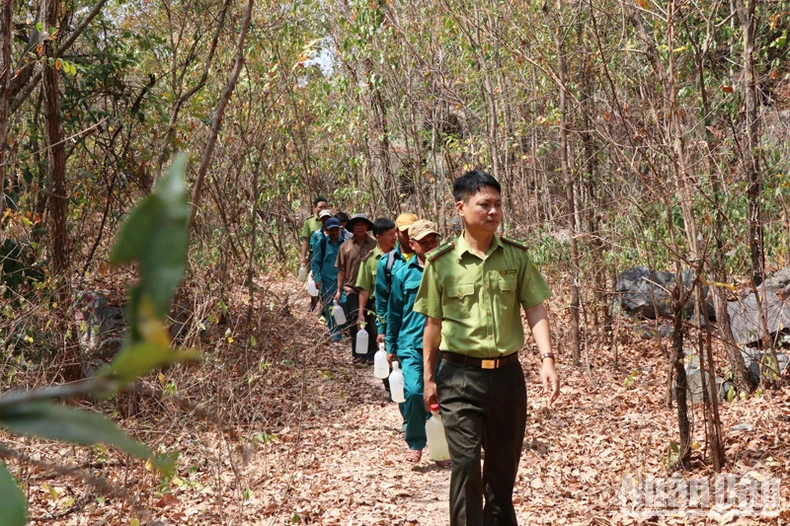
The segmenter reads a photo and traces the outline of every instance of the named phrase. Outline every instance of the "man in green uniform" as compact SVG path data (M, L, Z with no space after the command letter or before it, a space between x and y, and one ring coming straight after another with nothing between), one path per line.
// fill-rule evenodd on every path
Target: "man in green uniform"
M300 233L300 238L303 242L301 248L300 259L301 265L307 267L311 264L309 255L310 249L310 238L315 231L322 229L322 224L319 217L320 211L329 209L327 201L324 197L318 197L313 201L314 211L314 215L311 215L304 223Z
M378 325L374 308L376 275L380 258L386 253L394 249L397 240L395 224L392 220L385 218L379 218L373 224L373 233L378 245L362 258L356 284L359 291L359 303L360 307L357 318L357 324L360 329L364 327L369 333L367 361L372 364L377 342L376 331Z
M456 179L453 188L457 211L464 224L464 231L454 242L441 246L427 255L427 262L414 310L427 316L424 338L424 400L427 407L438 401L452 461L450 500L451 526L517 525L512 497L526 424L526 390L524 376L517 354L525 342L519 307L524 309L542 361L540 377L551 404L559 394L559 379L554 366L549 321L542 302L552 296L549 287L530 259L524 244L496 234L502 218L501 188L497 180L485 172L471 171ZM481 477L481 446L485 451L485 462ZM434 373L441 348L442 366Z
M312 255L311 239L313 234L316 230L322 230L323 226L319 216L322 210L328 210L329 206L327 200L323 197L318 197L313 201L314 211L314 215L310 216L304 223L300 235L302 241L302 245L300 255L300 262L301 266L309 269L311 265ZM308 311L312 312L318 301L318 296L311 297L311 304Z
M427 414L423 399L423 335L425 324L425 316L412 310L422 278L426 254L438 246L439 236L434 224L425 220L418 220L409 227L410 245L416 256L400 266L393 276L386 317L387 334L386 339L386 347L388 355L397 357L404 379L406 400L402 405L402 413L406 422L405 437L409 450L405 458L407 462L415 463L420 461L426 442L425 426Z

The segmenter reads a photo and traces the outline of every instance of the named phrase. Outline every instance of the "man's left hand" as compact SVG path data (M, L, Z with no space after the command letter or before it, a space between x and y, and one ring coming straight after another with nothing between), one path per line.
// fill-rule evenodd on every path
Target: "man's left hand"
M554 365L554 360L550 358L543 359L543 364L541 368L540 376L544 391L549 397L548 402L550 406L559 396L560 392L560 381Z

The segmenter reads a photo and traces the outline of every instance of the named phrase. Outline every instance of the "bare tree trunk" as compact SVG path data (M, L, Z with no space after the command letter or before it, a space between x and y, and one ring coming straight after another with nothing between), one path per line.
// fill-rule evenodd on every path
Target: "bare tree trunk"
M4 216L5 200L5 178L6 146L8 131L8 123L10 112L10 97L9 80L11 76L11 38L12 30L13 0L4 0L0 17L0 37L2 41L0 52L0 85L2 89L0 95L0 219ZM2 229L2 221L0 221L0 229Z
M244 50L247 34L250 24L254 0L248 0L243 22L237 43L237 51L232 71L223 93L214 112L214 117L207 142L202 155L192 195L192 213L189 223L193 224L197 211L205 178L213 153L218 135L221 128L225 110L234 90L244 63Z
M567 69L563 43L561 35L561 27L559 22L553 23L547 13L547 21L552 30L558 63L558 70L560 81L559 91L560 127L560 163L565 185L567 204L567 216L570 242L571 262L571 302L569 311L571 322L571 348L574 365L579 365L581 360L580 345L580 295L579 278L580 258L577 244L576 197L574 176L569 164L569 151L566 83L567 79Z
M712 345L713 336L705 305L702 283L697 282L697 301L696 306L700 327L704 326L706 330L700 330L700 345L699 349L701 381L703 396L708 443L710 448L714 471L720 472L722 467L726 463L726 459L719 414L715 364L713 360ZM700 274L702 270L702 263L697 270Z
M56 275L63 275L69 267L69 244L66 225L67 211L67 200L65 179L66 175L66 157L58 81L58 73L54 63L44 62L44 84L49 163L49 208L52 233L51 248L53 269ZM48 35L48 29L57 25L58 0L45 0L44 7L45 16L44 35ZM46 56L51 58L54 45L48 38L44 43Z
M686 295L683 290L684 286L682 280L678 279L673 294L673 301L675 310L672 340L671 361L676 381L675 388L675 395L677 404L678 428L680 439L678 450L678 466L684 469L690 468L691 440L690 422L688 415L687 390L687 379L684 361L683 343L684 339L683 328L683 311Z
M52 267L54 274L60 278L55 297L59 307L60 320L55 329L59 339L63 337L63 346L61 375L65 381L74 381L83 377L79 346L66 336L69 332L68 327L68 306L71 296L69 269L70 263L70 249L67 228L68 203L66 185L66 160L65 141L61 111L57 63L54 57L55 41L46 38L43 43L46 58L43 68L43 81L49 166L49 194L48 203L51 231L51 247ZM43 35L50 35L49 29L58 26L58 0L44 0L42 7L44 22Z
M743 149L743 164L747 182L749 245L752 267L752 276L755 286L764 280L764 265L762 209L760 199L762 188L762 176L760 168L759 123L757 96L757 85L754 52L756 25L755 9L760 0L751 0L746 6L744 0L736 0L736 10L742 27L743 45L741 88L744 105L747 137L747 147Z
M671 130L666 136L674 136L674 154L673 163L675 184L684 222L686 237L691 253L691 260L696 263L700 258L697 235L697 227L692 205L691 196L686 175L685 147L677 100L677 91L675 85L675 70L674 53L668 53L668 70L665 84L667 96L665 102ZM678 465L684 469L690 468L691 438L690 423L688 418L686 394L687 386L683 347L683 313L687 297L682 274L680 254L674 235L670 232L674 254L676 254L676 284L673 296L674 322L672 358L677 381L676 396L678 407L678 421L680 440L678 459ZM669 0L667 16L668 24L668 48L674 48L676 0ZM670 206L667 198L666 203L670 231L674 229L671 218Z

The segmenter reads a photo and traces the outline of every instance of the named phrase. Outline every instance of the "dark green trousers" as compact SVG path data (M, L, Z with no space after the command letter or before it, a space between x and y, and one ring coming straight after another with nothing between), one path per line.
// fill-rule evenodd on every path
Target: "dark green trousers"
M486 370L443 360L436 378L441 415L452 461L450 489L450 526L516 526L517 522L512 500L512 495L526 427L526 389L523 371L518 362L494 370ZM481 446L485 451L485 461L481 472Z

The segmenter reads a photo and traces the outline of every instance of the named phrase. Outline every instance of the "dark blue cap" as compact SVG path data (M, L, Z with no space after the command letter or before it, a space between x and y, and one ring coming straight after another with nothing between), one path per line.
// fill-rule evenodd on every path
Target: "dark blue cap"
M341 224L338 219L333 217L333 218L328 219L325 225L325 229L337 228L341 228Z

